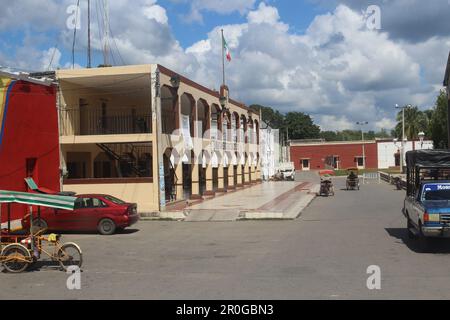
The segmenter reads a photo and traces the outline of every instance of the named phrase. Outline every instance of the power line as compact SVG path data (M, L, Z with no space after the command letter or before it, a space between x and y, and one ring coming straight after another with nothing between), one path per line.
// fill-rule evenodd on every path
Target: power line
M75 19L74 34L73 38L72 51L72 69L74 69L75 61L75 51L76 37L78 21L79 12L79 8L80 0L78 0L77 3L77 7Z
M114 35L111 28L110 27L110 31L113 41L113 42L115 46L117 51L122 64L123 65L125 65L126 64L123 58L117 45L117 43Z

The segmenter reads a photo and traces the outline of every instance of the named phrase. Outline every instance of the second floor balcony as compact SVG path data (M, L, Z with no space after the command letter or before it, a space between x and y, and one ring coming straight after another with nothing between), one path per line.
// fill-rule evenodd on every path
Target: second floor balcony
M107 113L101 110L89 110L69 109L60 111L60 134L63 136L70 136L74 135L78 136L95 135L111 135L134 134L145 134L152 133L152 120L150 111L146 112L137 112L134 110L113 110Z

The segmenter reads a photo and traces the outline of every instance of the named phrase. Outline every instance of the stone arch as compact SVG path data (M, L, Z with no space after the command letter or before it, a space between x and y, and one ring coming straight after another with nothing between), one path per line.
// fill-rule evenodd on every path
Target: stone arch
M194 137L194 122L196 118L196 104L195 100L191 94L187 93L183 93L181 96L180 101L180 115L183 120L183 117L189 117L189 121L190 133L191 137Z
M224 111L226 112L222 112L222 124L221 128L222 132L222 140L225 142L231 141L230 140L231 120L231 115L229 111Z
M255 119L254 123L255 127L256 139L255 143L258 145L260 144L260 128L259 121Z
M210 107L208 103L203 99L199 99L197 102L197 114L198 128L197 135L201 137L206 139L209 138L205 136L210 127Z
M215 104L211 104L211 124L210 133L211 139L215 140L217 139L221 139L221 137L219 137L219 131L221 131L221 119L222 121L221 113L219 105Z
M167 148L163 154L164 174L165 190L165 194L166 202L171 202L176 201L176 187L177 179L175 171L176 162L174 152L175 150L171 148Z
M247 122L248 124L247 130L248 142L249 144L253 144L254 142L254 125L253 120L251 116L250 115Z
M239 114L237 112L233 112L231 116L231 131L232 141L233 143L237 143L238 141L238 132L240 124L239 118Z
M245 115L241 115L240 118L240 126L239 124L240 132L240 142L242 143L246 143L248 142L247 131L248 126L247 125L247 119Z
M177 116L178 112L178 98L176 93L174 89L164 84L161 88L161 106L162 134L173 134L175 130L179 128L179 120Z

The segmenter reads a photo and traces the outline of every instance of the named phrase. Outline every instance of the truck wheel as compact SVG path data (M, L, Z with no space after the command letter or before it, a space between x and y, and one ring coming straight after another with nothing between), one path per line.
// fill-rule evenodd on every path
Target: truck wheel
M414 227L410 219L408 217L407 222L407 226L408 238L411 239L416 239L416 235L411 231L412 227L413 229Z
M428 238L423 235L422 230L422 226L420 222L419 225L419 229L418 244L418 248L421 253L425 253L429 252L431 239Z

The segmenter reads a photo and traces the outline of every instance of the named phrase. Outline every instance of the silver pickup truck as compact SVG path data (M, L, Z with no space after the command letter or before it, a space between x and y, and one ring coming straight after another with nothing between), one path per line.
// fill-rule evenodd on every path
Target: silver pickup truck
M406 154L407 164L407 194L404 202L403 213L407 219L407 224L408 234L410 238L418 238L421 249L428 249L430 243L429 238L450 238L450 151L444 150L428 150L426 151L411 151Z

